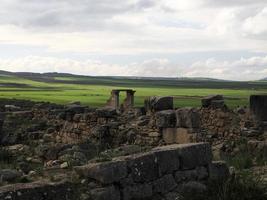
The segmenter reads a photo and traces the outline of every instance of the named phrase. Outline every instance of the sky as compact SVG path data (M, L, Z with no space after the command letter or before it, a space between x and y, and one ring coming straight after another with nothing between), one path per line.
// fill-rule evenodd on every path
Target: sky
M79 74L84 75L168 77L205 77L232 80L256 80L267 77L267 0L44 0L0 0L0 70L14 71L45 72L59 72Z

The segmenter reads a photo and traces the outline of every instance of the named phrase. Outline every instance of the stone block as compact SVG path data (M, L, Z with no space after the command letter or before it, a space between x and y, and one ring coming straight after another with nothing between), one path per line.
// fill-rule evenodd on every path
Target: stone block
M163 128L162 133L164 142L168 144L175 144L173 143L181 144L194 142L193 135L193 131L192 129L180 128Z
M140 154L129 156L129 158L127 161L127 165L130 170L130 175L131 175L134 182L147 182L152 181L158 178L159 176L159 171L156 157L155 156L153 153L142 153L144 154Z
M169 110L173 109L173 97L168 96L162 97L153 96L146 99L144 103L145 103L145 107L146 111L155 112L165 110Z
M95 200L118 200L122 199L120 197L120 191L113 186L109 186L111 187L99 188L97 188L90 191L90 197Z
M99 163L94 163L82 166L76 167L74 168L76 172L80 175L85 177L94 179L104 184L108 184L118 182L127 176L127 166L125 161L115 161Z
M199 128L200 124L200 115L197 109L189 107L187 108L183 108L176 110L176 125L177 127L188 128Z
M254 115L257 120L263 121L267 121L267 95L251 95L250 98L250 110L253 115Z
M156 114L156 126L160 128L175 127L176 123L176 118L175 111L173 110L166 110L158 112Z
M181 164L181 168L184 169L193 169L197 167L209 165L211 163L212 157L212 153L210 145L207 143L192 143L190 144L180 144L179 147L179 153Z
M136 185L128 186L124 188L123 189L123 199L126 200L143 199L149 199L151 198L153 194L152 185L150 184L140 184Z
M165 194L170 191L171 191L177 187L177 185L175 181L173 176L170 174L168 175L166 175L160 178L153 182L153 194L159 193L161 194Z
M193 181L197 180L197 170L193 169L194 170L188 170L178 171L176 172L174 178L175 176L175 180L178 184L179 183L191 181Z
M159 175L161 176L165 174L171 174L175 171L179 169L180 166L179 153L178 149L173 149L169 146L165 146L156 148L153 149L158 165L159 171Z
M202 98L201 103L202 101L202 107L206 107L206 108L211 106L213 101L219 101L224 100L222 95L212 95Z

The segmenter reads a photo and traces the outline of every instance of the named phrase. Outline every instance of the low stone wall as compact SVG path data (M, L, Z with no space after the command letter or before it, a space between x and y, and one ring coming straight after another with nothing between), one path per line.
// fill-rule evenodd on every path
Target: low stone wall
M212 162L212 154L210 145L206 143L196 143L194 144L179 144L158 147L149 152L128 156L116 158L109 162L93 163L75 168L76 172L82 177L84 177L91 181L95 182L98 187L90 191L90 195L91 199L98 200L102 199L117 200L144 199L176 199L167 197L178 195L184 188L191 188L202 191L206 189L205 182L211 179L221 179L227 177L229 173L226 165L222 162Z
M53 183L37 182L33 182L35 183L22 183L11 185L0 187L0 199L3 200L72 200L76 199L77 192L74 190L72 184L67 182Z

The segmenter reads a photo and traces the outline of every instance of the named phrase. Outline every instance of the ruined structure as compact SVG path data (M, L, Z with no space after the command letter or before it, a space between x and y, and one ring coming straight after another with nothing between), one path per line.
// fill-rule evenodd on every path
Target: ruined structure
M0 163L10 167L6 169L0 168L0 199L23 200L54 200L58 199L67 200L136 200L140 199L171 200L178 198L181 191L189 188L203 191L209 189L208 181L228 177L229 172L225 163L220 161L212 162L212 155L219 155L227 153L231 156L241 151L238 147L241 139L247 138L248 149L255 158L259 155L265 156L267 161L267 138L262 132L258 123L247 108L229 109L225 104L222 96L209 96L202 100L203 106L199 108L186 107L182 108L173 108L173 97L151 97L146 100L143 108L133 108L135 90L112 90L112 97L108 102L107 107L101 108L93 108L74 103L66 105L60 105L42 102L0 100ZM266 120L264 101L254 100L252 96L251 109L254 114L261 117L257 119ZM128 93L126 99L120 109L119 96L120 91ZM116 112L122 109L128 112ZM222 158L216 156L216 160Z
M252 113L256 118L257 119L261 121L267 121L267 95L251 95L250 100L250 109Z
M117 110L127 110L133 108L134 104L134 95L135 91L130 89L119 89L115 90L112 90L111 92L111 96L109 100L107 101L106 105L107 107L111 107ZM120 104L119 98L120 92L126 92L126 97L121 105Z

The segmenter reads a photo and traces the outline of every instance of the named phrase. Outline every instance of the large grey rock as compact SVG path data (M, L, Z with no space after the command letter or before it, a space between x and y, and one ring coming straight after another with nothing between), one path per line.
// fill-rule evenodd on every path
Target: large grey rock
M172 175L170 174L168 175L166 175L160 178L153 182L153 191L154 195L156 193L164 194L168 192L173 190L173 189L177 187L177 185Z
M229 169L224 161L216 161L212 162L209 166L209 178L212 180L223 180L228 178L230 174Z
M151 198L153 194L152 185L150 184L137 184L139 185L134 185L125 187L123 190L123 198L124 200L145 199L149 199Z
M190 144L180 144L179 147L179 152L181 164L181 168L184 169L193 169L200 166L204 166L210 164L212 159L212 153L210 145L207 143L192 143Z
M147 182L152 181L158 178L159 174L159 168L158 170L157 160L154 154L152 153L142 153L144 154L139 154L128 157L130 158L127 162L127 164L130 170L131 174L131 176L134 182Z
M162 97L152 96L154 97L149 97L149 98L145 100L145 107L146 111L150 111L154 112L158 111L167 110L173 109L173 97L168 96Z
M107 184L118 182L127 176L127 169L126 162L124 161L120 161L116 160L116 161L105 162L101 163L92 163L87 165L76 167L74 168L76 172L80 175L85 177L94 179L102 183Z
M208 107L212 106L212 102L217 101L222 101L224 100L222 95L212 95L202 98L201 103L202 101L202 107Z
M111 187L100 188L94 189L90 191L91 195L91 198L94 200L118 200L122 199L120 197L120 191L113 186L109 186Z
M160 128L175 127L176 123L176 118L175 111L173 110L166 110L158 112L156 114L156 126Z
M197 109L189 107L187 108L183 108L176 110L176 121L177 121L176 125L177 127L188 128L199 128L200 124L200 115Z
M250 98L250 109L251 113L255 116L257 120L263 121L267 121L267 95L251 95Z

